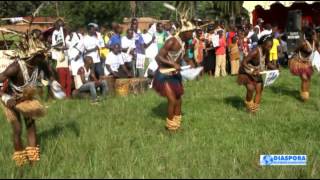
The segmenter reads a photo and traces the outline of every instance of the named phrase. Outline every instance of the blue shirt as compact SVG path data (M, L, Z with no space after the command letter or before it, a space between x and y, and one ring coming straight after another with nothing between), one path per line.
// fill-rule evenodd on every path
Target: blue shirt
M139 34L135 33L135 41L136 49L136 53L143 54L145 54L144 43L144 41L141 35L142 34Z
M118 34L114 34L110 39L109 44L110 46L114 46L115 44L119 44L121 48L121 36Z

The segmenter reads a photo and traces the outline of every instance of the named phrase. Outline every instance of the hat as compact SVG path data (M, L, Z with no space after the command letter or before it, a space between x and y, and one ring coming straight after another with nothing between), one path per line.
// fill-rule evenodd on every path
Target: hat
M195 27L191 22L186 19L181 19L181 27L180 32L192 31L196 29L196 25Z
M100 27L95 23L89 23L88 26L92 26L96 28Z

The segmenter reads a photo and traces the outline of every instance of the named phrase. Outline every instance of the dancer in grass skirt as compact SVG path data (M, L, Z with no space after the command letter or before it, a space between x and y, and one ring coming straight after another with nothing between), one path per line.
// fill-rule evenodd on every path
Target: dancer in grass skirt
M253 50L246 56L242 62L239 70L238 79L238 84L246 87L247 91L245 100L245 104L248 111L253 113L258 111L261 99L263 88L263 82L262 75L259 73L268 69L276 69L276 66L272 64L269 60L268 55L273 43L271 35L265 35L260 38L258 45L258 47ZM255 97L254 95L255 92Z
M174 131L180 128L182 118L181 114L182 96L184 92L180 70L180 64L185 55L185 42L192 38L193 32L195 30L195 26L190 22L182 18L182 26L179 32L174 36L168 39L160 50L156 58L159 67L155 74L153 82L153 86L156 91L162 96L167 98L168 102L168 115L166 121L166 126L168 130ZM173 68L176 70L166 73L162 73L166 70L171 69L169 68Z
M319 44L316 37L316 32L311 29L312 28L306 28L304 34L305 39L302 40L295 51L296 53L289 61L288 63L290 70L291 73L296 76L299 76L301 80L301 85L300 96L303 101L307 101L309 99L310 95L310 87L311 77L313 73L313 70L311 62L314 52L319 49Z

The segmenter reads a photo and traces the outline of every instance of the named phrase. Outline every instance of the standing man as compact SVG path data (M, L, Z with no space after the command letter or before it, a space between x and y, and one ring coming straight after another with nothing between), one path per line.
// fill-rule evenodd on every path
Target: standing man
M182 98L184 91L182 83L182 77L180 73L180 66L182 58L186 55L184 47L187 41L192 38L195 27L186 19L181 20L182 27L177 35L167 40L164 45L160 50L157 56L156 55L156 60L160 68L156 71L153 82L153 88L162 96L167 98L168 102L168 112L166 122L166 128L171 131L179 130L182 118L181 114ZM165 71L172 68L176 70L166 73Z
M35 119L45 116L45 108L39 101L35 99L37 82L39 73L39 71L43 71L50 81L54 81L52 72L46 60L46 50L41 42L27 36L27 38L23 40L18 50L16 50L16 60L6 68L4 72L0 73L0 82L10 81L10 83L7 88L0 90L1 103L7 120L11 123L13 132L13 140L14 150L13 159L16 163L17 166L22 166L29 162L32 164L40 160L40 150L37 139L36 132L36 126ZM28 144L26 148L24 148L21 137L22 131L22 122L21 116L23 117L26 125Z
M83 41L85 50L84 56L90 56L93 60L94 71L97 78L99 78L104 75L104 71L103 67L101 63L99 52L100 42L97 35L95 28L93 25L89 25L88 28L88 34L85 36Z
M52 59L56 60L57 64L56 65L57 72L59 77L59 82L61 85L67 97L71 97L71 74L69 68L69 59L67 55L67 51L68 49L65 42L65 38L67 34L64 28L64 22L60 19L56 21L55 25L55 29L52 35Z

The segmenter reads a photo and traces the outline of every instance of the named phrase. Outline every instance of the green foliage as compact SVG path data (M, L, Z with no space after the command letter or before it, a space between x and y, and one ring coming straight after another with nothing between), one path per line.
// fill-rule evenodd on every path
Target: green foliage
M0 17L13 17L26 16L31 15L34 10L41 4L41 1L0 1Z

